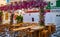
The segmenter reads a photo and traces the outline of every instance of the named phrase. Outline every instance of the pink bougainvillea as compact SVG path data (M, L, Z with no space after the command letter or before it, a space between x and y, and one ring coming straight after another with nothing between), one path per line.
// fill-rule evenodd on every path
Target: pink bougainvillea
M38 7L43 8L41 7L47 5L47 3L46 2L42 2L32 1L26 2L28 1L24 1L22 2L17 3L19 2L10 2L12 3L8 6L9 5L6 5L2 7L0 7L0 10L6 10L4 11L9 10L13 10L14 9L15 10L25 8L23 9L28 8L32 8L36 7L40 8ZM42 6L42 4L43 4L43 5Z

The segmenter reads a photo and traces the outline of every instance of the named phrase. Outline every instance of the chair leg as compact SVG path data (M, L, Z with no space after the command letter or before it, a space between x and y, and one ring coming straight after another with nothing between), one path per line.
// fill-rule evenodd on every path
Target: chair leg
M50 37L51 35L51 33L50 35L48 30L43 30L42 33L42 37Z

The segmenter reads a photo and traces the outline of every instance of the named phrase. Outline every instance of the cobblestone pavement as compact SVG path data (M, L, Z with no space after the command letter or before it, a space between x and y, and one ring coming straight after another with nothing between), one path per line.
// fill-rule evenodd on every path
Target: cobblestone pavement
M56 27L56 32L50 36L53 37L60 37L60 26ZM7 32L0 34L0 37L6 37L10 37L9 32L8 34L9 31L7 29ZM4 35L5 34L7 35ZM1 36L1 35L2 35L3 36Z
M50 36L53 37L60 37L60 26L56 27L56 32Z

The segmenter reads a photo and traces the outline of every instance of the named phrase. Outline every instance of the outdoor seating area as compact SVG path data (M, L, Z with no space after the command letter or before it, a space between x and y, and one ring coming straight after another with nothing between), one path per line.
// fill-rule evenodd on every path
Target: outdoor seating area
M49 1L46 1L46 0L2 0L0 1L1 3L0 3L0 37L53 37L53 36L59 36L60 37L57 33L58 31L60 31L60 17L59 16L60 16L60 13L59 12L60 12L60 9L58 9L58 8L60 8L60 7L57 7L58 5L60 5L60 3L57 5L58 2L60 1L51 1L49 0ZM53 3L54 2L54 3ZM54 5L55 5L55 6ZM54 8L55 8L55 9ZM57 9L56 8L57 8ZM54 12L55 11L55 12ZM56 33L56 34L55 33ZM60 33L59 33L60 34ZM57 34L57 35L56 34ZM52 35L53 35L53 36Z
M29 26L21 26L25 23L20 23L22 24L12 25L7 25L9 24L4 25L0 25L0 36L3 37L8 37L6 36L11 37L50 37L52 33L53 34L56 30L54 29L56 29L55 25L42 26L32 24ZM26 25L27 25L27 24L26 23Z

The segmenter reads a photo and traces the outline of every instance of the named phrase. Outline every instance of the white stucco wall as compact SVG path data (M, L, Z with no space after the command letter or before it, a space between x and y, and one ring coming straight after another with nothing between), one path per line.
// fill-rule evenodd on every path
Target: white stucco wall
M0 0L0 7L1 5L1 4L6 5L6 0Z
M49 23L53 23L57 26L60 26L60 16L56 16L56 15L60 15L60 12L53 12L49 13L46 13L45 18L45 24L47 25Z
M38 23L39 21L39 13L25 13L23 16L23 22L27 22L34 23ZM32 18L34 18L34 22L32 22Z

